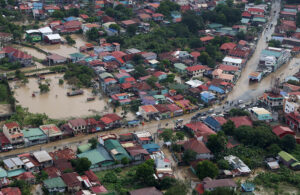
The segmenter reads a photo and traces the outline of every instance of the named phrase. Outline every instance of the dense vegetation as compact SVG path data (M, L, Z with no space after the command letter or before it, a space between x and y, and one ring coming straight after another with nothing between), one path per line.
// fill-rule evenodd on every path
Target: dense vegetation
M68 80L68 83L79 87L90 87L92 83L91 84L91 79L92 79L94 75L94 71L90 68L86 66L77 64L73 64L71 63L67 65L67 69L64 76L64 79Z
M5 70L14 70L22 67L22 64L21 63L16 61L17 62L10 62L8 58L5 57L5 58L0 59L0 69Z
M110 7L106 8L105 13L107 15L114 18L114 19L119 20L126 20L131 18L133 14L132 9L130 8L128 8L120 4L115 7L113 8Z
M101 183L110 191L115 191L121 194L125 194L129 191L149 186L154 186L161 190L166 190L166 194L173 195L174 190L179 195L184 195L187 193L187 189L186 185L176 180L177 179L167 177L159 181L154 178L153 174L155 171L154 160L148 160L143 163L137 166L130 168L120 169L122 168L117 168L113 170L105 171L101 171L96 173L99 178Z
M0 104L6 103L10 104L14 104L14 100L15 101L9 89L9 88L8 84L6 80L0 80Z

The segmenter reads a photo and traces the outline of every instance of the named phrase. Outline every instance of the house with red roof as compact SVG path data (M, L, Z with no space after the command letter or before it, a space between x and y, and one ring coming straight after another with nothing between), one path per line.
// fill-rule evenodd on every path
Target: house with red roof
M86 122L85 120L81 118L76 118L78 119L69 120L68 122L68 126L72 129L73 133L73 135L78 135L76 134L82 133L86 131Z
M3 129L3 133L5 136L9 141L11 145L16 146L23 145L24 143L24 135L21 130L19 124L16 122L8 122L10 123L5 123L2 129Z
M159 117L159 111L152 105L141 105L143 106L139 106L139 113L145 120L149 121L156 118L157 117Z
M214 37L212 36L204 36L206 37L201 37L200 39L204 44L208 44L210 41L214 39Z
M194 77L202 77L204 72L210 69L208 66L200 65L196 65L188 67L186 69L189 76Z
M251 119L247 116L238 116L234 117L230 117L229 120L232 120L230 121L234 122L236 128L237 128L241 126L253 126Z
M116 114L114 113L110 114L107 114L100 118L100 121L105 125L105 129L109 129L116 128L121 126L122 118Z
M61 149L51 152L49 152L49 154L52 158L56 160L58 159L62 159L71 160L77 158L76 155L76 154L72 149L68 148L63 148L65 149Z
M213 154L211 152L202 141L197 140L196 138L193 138L189 140L185 142L184 142L183 146L184 150L191 150L195 152L196 152L196 159L209 159L213 158Z
M203 123L199 121L194 121L196 122L190 122L192 123L185 124L185 128L187 128L187 130L191 131L198 140L206 142L209 136L211 135L215 135L217 133Z
M295 21L297 13L295 12L280 11L280 18L286 20L290 20Z
M263 9L257 8L248 8L247 12L248 11L251 15L264 15L264 11L265 12Z
M164 19L164 15L160 13L155 13L151 15L153 16L152 17L154 21L159 22L163 21Z
M35 184L36 180L36 178L33 174L32 172L25 172L15 177L15 179L19 180L23 180L27 182L27 183L34 184Z
M244 11L242 14L242 17L245 18L251 18L252 16L248 11Z
M1 49L3 50L1 51L4 51L6 55L10 60L11 61L16 61L20 62L23 66L29 66L33 65L32 58L33 57L17 49L10 47L5 47Z
M19 188L17 187L9 187L1 189L0 194L3 195L22 195L22 194Z
M285 115L286 123L291 129L297 132L300 130L300 115L298 111L294 111L294 112L289 113Z
M227 43L225 43L220 46L220 50L224 52L225 53L230 53L228 52L236 48L237 45L235 43L231 42Z
M286 135L290 135L295 136L296 134L295 132L288 127L286 126L278 125L272 128L272 132L280 138L282 138Z
M156 77L156 79L157 77L159 81L162 80L163 80L167 78L167 73L160 71L156 71L155 74L154 72L152 76Z
M82 189L82 185L80 180L79 179L80 176L75 172L71 172L73 173L66 173L62 174L62 176L61 177L64 182L67 186L67 191L71 193L74 193L81 190Z

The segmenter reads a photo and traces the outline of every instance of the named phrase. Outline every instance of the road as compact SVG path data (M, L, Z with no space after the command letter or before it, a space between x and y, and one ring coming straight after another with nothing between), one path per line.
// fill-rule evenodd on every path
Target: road
M273 23L273 27L269 31L264 30L263 34L257 43L257 47L255 52L252 57L248 62L239 80L231 93L229 94L228 99L229 101L241 99L244 100L249 100L258 96L262 94L264 90L270 88L271 84L269 78L273 75L270 75L261 82L255 85L249 85L248 78L249 73L255 71L258 63L260 53L267 45L266 41L266 37L270 37L273 32L279 16L280 6L280 1L276 1L272 6L271 17L271 21L269 21L269 24ZM138 131L146 130L152 133L156 132L159 126L164 127L173 128L175 120L180 118L186 123L190 121L191 117L197 113L190 113L182 116L164 120L160 121L152 121L147 123L143 126L139 126L134 128L120 128L109 131L101 132L95 134L83 135L78 136L56 141L41 145L36 145L31 147L18 149L14 150L8 152L0 153L0 158L2 158L19 154L28 152L32 152L38 150L45 150L49 152L61 148L68 147L74 149L79 145L87 142L91 138L99 135L103 135L112 133L119 134ZM287 64L278 70L275 74L284 74L286 69ZM220 106L214 105L215 110L221 110L223 105ZM300 59L293 59L296 61L299 60L300 64ZM276 10L276 13L274 17L274 10ZM298 67L293 66L294 69ZM201 111L208 111L205 109Z
M232 91L228 96L228 100L231 101L237 100L242 99L240 100L248 101L261 95L265 90L270 88L271 86L271 78L273 74L271 74L262 81L262 82L254 84L249 85L249 77L248 77L250 73L255 71L257 68L261 51L267 47L266 37L269 40L275 29L279 15L280 7L280 1L276 0L272 5L270 17L270 19L267 25L268 26L270 26L270 24L273 24L272 27L263 31L262 35L257 43L256 49L252 57L251 58L247 63L240 77ZM274 11L276 11L275 15Z

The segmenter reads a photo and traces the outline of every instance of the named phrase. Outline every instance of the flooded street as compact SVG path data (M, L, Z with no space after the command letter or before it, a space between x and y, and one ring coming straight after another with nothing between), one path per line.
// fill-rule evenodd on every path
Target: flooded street
M99 113L104 114L112 111L112 107L108 106L106 100L102 99L100 100L97 96L94 101L87 102L87 98L92 96L91 89L83 89L84 93L83 95L69 97L65 94L69 91L71 91L70 86L66 84L66 82L62 85L58 85L59 79L63 77L63 74L53 74L51 75L45 75L45 80L49 79L50 86L50 90L48 93L42 94L39 93L39 87L38 83L37 78L29 78L29 82L26 86L22 86L18 88L15 88L16 85L20 85L16 82L11 82L10 85L14 90L14 96L18 102L18 104L29 109L29 112L36 113L43 113L47 114L50 118L59 119L64 119L74 117L80 117L94 115ZM36 93L36 97L32 97L32 93Z
M266 89L270 89L272 81L272 77L279 77L283 78L288 75L296 73L296 67L292 68L294 69L289 71L288 64L285 64L274 73L270 74L259 83L249 84L249 74L257 69L258 64L261 51L267 47L266 37L269 40L276 26L278 17L279 17L280 2L276 0L272 7L271 14L271 19L268 24L273 24L272 28L268 30L265 29L261 37L257 43L256 49L253 55L248 62L241 75L232 92L228 96L228 100L231 101L240 99L247 101L257 97L261 95ZM276 9L276 15L273 14Z

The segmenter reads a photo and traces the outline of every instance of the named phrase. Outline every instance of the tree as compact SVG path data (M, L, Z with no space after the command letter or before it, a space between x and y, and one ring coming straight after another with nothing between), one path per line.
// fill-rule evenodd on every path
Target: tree
M134 69L135 69L134 74L135 78L143 77L144 76L148 75L148 73L144 67L145 66L140 65L136 65Z
M223 132L221 131L216 135L210 135L208 139L206 146L207 144L207 146L213 154L217 154L223 151L226 147L227 141Z
M296 141L294 136L292 135L286 135L280 140L280 144L283 149L287 151L291 151L296 148Z
M39 84L40 93L46 93L50 90L48 85L46 84Z
M188 189L186 184L182 182L179 182L178 180L178 182L166 191L167 192L163 194L166 195L186 195L188 193Z
M217 165L216 165L210 161L206 160L203 161L198 163L196 169L196 173L200 180L204 179L205 177L209 177L213 179L214 178L218 175L218 169Z
M217 165L220 169L227 170L231 167L230 166L228 162L229 161L227 161L223 159L219 159L221 160L217 161Z
M66 38L67 43L70 45L73 45L77 42L73 39L72 39L70 35L67 35Z
M126 30L126 31L129 36L133 36L136 35L137 27L136 25L129 25L127 29Z
M195 151L188 149L184 151L182 159L185 164L189 164L190 162L195 160L196 159L196 155L197 155Z
M48 178L48 176L47 171L46 173L43 169L41 172L35 175L36 177L37 182L39 183Z
M89 138L88 143L92 144L91 145L91 148L94 149L97 147L98 143L98 142L97 138L94 137L90 139Z
M115 30L119 33L121 28L120 27L120 26L116 24L112 24L108 27Z
M180 132L176 132L176 136L178 140L184 140L184 136L185 136L183 132L179 131Z
M86 32L86 35L88 39L92 41L96 41L100 36L99 35L98 29L94 27L92 28Z
M78 174L82 174L86 171L89 170L92 163L87 159L89 158L85 158L85 157L83 158L79 158L71 160L72 166L75 167L76 172L80 173Z
M167 142L172 140L173 136L173 130L171 129L167 129L163 130L163 132L158 136L161 138L163 138L164 142Z
M8 186L12 187L16 187L20 188L21 192L22 195L31 195L31 187L32 187L29 183L24 180L15 180Z
M153 184L155 181L155 179L153 175L155 173L154 166L154 161L152 160L147 160L147 161L139 165L138 166L136 170L136 177L137 181L141 181L144 184L149 185L153 185Z
M157 10L158 13L162 13L164 16L169 17L170 17L172 11L178 11L180 10L180 6L177 4L173 2L168 0L165 0L161 2L160 5Z
M107 183L117 183L118 179L117 175L112 171L107 172L104 176L103 181Z
M270 145L268 148L267 146L267 151L269 155L273 156L277 156L278 155L278 151L279 153L282 149L276 144L274 144Z
M59 79L59 85L63 85L64 81L63 79Z
M229 120L224 124L222 125L222 129L226 135L234 135L235 127L235 125L233 121Z
M165 190L168 189L173 186L177 183L177 180L174 178L168 177L164 177L161 181L159 185L159 186L161 190Z
M230 110L229 113L230 116L249 116L249 112L245 111L242 109L236 108L234 108Z
M300 27L300 12L297 12L296 19L296 23L297 27Z
M146 80L147 84L151 86L153 88L154 88L156 83L157 83L158 79L157 77L152 76Z
M211 191L205 191L203 195L237 195L237 194L234 190L227 188L219 187Z
M65 17L64 13L60 10L56 10L52 13L51 17L59 19L61 19Z
M130 162L129 159L127 157L125 157L121 159L121 163L124 165L130 164L128 163Z

